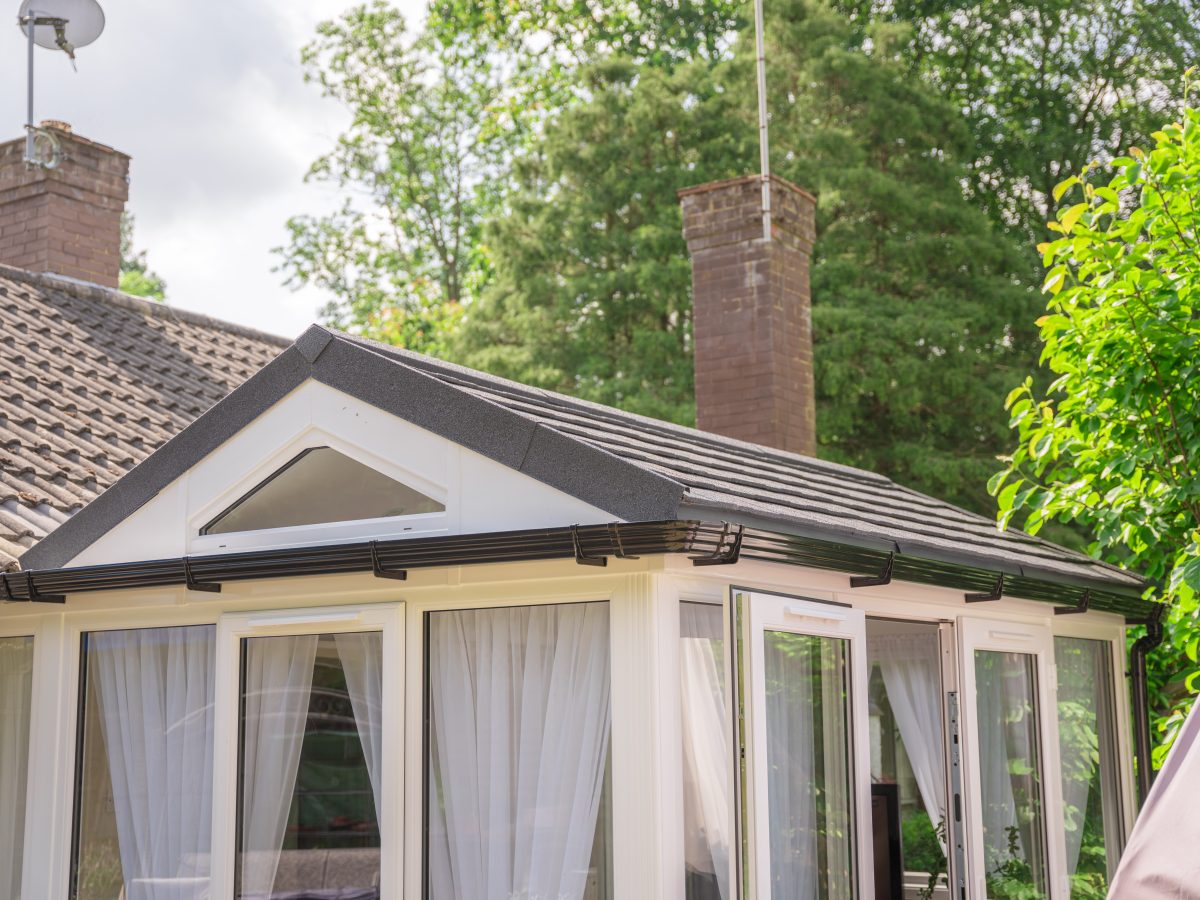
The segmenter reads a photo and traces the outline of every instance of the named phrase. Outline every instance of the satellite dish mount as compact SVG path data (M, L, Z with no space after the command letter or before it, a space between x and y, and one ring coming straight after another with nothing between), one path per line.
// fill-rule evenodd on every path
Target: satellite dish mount
M48 130L34 124L34 79L35 45L65 52L75 69L75 49L92 43L102 33L105 22L104 13L96 0L24 0L18 13L18 24L27 37L28 54L27 71L27 107L25 163L29 166L51 169L57 166L61 158L59 140Z

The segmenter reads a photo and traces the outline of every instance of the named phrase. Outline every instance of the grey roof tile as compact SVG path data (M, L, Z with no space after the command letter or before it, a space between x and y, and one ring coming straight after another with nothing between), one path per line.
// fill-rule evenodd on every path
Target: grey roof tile
M285 348L287 340L91 285L0 266L0 570L12 567L19 556Z

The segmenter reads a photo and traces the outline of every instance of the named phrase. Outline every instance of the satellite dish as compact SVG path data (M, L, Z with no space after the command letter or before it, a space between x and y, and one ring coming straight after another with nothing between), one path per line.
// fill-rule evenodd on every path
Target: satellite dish
M28 36L28 28L33 27L33 40L39 46L53 50L61 49L73 57L73 50L94 42L101 34L105 25L104 13L97 0L24 0L19 8L18 21L23 32Z

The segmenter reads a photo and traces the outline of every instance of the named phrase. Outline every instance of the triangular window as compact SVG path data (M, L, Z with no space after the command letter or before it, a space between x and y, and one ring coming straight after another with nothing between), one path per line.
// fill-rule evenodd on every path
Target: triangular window
M201 530L201 534L218 534L366 519L444 512L443 504L329 447L308 448L245 495Z

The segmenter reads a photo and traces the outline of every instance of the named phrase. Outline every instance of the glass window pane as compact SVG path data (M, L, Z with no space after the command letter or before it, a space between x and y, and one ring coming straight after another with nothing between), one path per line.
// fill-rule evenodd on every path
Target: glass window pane
M209 625L89 633L83 640L83 687L79 770L80 786L76 816L76 844L73 873L73 896L85 900L198 900L208 896L210 872L215 628Z
M682 708L686 900L727 900L730 896L730 785L732 762L729 720L726 711L723 624L722 607L708 604L680 603Z
M1059 734L1068 872L1072 879L1072 897L1101 897L1107 894L1108 879L1113 873L1122 848L1123 831L1116 740L1113 676L1110 644L1105 641L1063 637L1054 638L1057 673Z
M606 778L610 728L609 621L607 603L577 604L438 612L428 614L427 683L429 757L427 775L427 896L433 900L508 900L513 897L597 900L611 896Z
M771 897L775 900L805 898L843 900L857 895L854 858L851 748L849 730L848 641L776 631L765 632L766 714Z
M243 641L240 792L235 896L247 900L275 897L353 900L379 897L381 838L377 815L382 759L382 634L366 633L249 638Z
M322 447L306 450L228 509L202 530L203 534L220 534L271 528L439 512L446 510L443 504L331 448Z
M1030 898L1046 896L1048 889L1037 704L1036 658L1029 654L975 650L975 664L982 809L987 892L989 898Z
M18 898L21 894L22 863L24 844L26 793L29 750L33 651L33 637L0 637L0 812L0 886L0 898Z
M946 884L946 780L939 628L937 624L868 619L869 701L872 784L896 784L901 808L901 841L905 883L920 891ZM880 872L880 858L876 856L876 871Z

